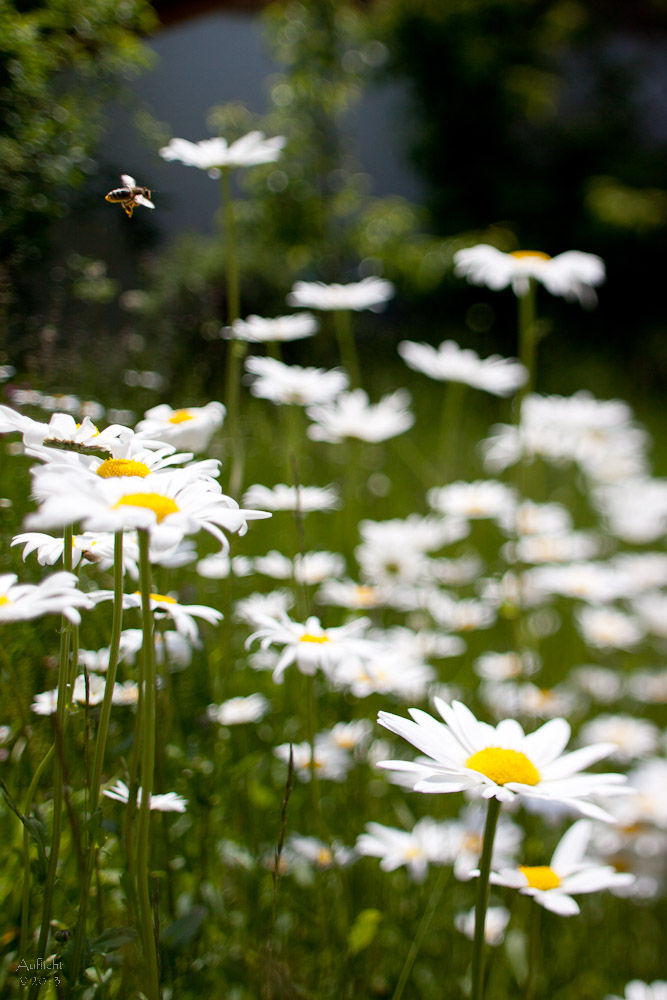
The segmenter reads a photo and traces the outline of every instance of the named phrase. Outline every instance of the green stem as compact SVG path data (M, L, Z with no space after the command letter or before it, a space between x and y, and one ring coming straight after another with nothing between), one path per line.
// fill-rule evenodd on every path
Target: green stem
M123 596L123 534L121 530L115 534L114 550L114 597L112 627L104 696L98 727L90 790L89 819L93 817L98 808L105 749L108 732L117 667L122 626ZM73 945L73 952L70 970L70 983L74 984L78 976L85 941L86 914L90 885L98 848L94 830L89 843L88 854L81 889L80 905Z
M19 955L25 957L27 953L27 947L29 928L30 871L30 835L26 822L30 817L33 801L39 781L54 755L56 745L52 745L37 768L30 784L27 795L24 809L23 842L24 879L23 884ZM24 987L20 986L20 996L24 996Z
M229 428L231 460L230 485L230 494L235 497L240 493L242 487L244 458L243 442L239 420L240 400L240 366L246 350L245 344L231 337L228 343L226 378L226 388L227 424ZM234 205L231 188L231 168L221 168L221 194L223 206L225 241L226 290L227 302L227 324L230 328L235 320L240 317L240 287L236 237Z
M38 961L45 958L49 932L54 890L60 849L64 787L64 736L66 724L68 697L69 661L71 626L63 614L61 624L57 704L55 724L55 758L53 782L53 821L52 836L48 870L44 888L42 918L37 949ZM72 545L73 531L72 526L66 526L63 532L64 543L63 558L65 571L72 572ZM34 1000L39 995L40 985L31 988L29 995L30 1000Z
M457 462L460 432L460 421L464 396L466 387L462 382L451 382L447 384L445 390L442 411L439 447L442 466L444 470L446 479L451 479L458 470L458 462Z
M535 368L537 341L536 314L536 280L530 277L528 290L525 295L518 296L518 325L519 359L528 371L528 380L518 393L517 402L517 411L519 414L521 403L526 395L533 390L535 377Z
M434 886L430 896L425 910L403 966L400 977L391 1000L400 1000L420 948L427 933L445 887L453 869L442 867L437 881Z
M351 388L360 387L361 382L360 370L352 326L350 310L335 310L333 314L335 330L341 363L349 375Z
M489 799L480 866L475 911L475 927L473 947L472 972L472 987L471 1000L482 1000L484 991L485 923L489 892L489 879L495 833L501 806L500 800L494 798Z
M540 906L531 900L530 910L529 949L529 963L526 987L526 1000L533 1000L536 994L537 984L537 977L539 962L540 938Z
M159 1000L159 981L155 935L149 887L148 862L149 858L150 807L155 761L156 699L156 682L153 631L153 616L150 604L151 582L151 570L149 558L149 533L141 529L138 533L140 556L140 574L143 638L142 656L143 670L143 714L141 764L141 799L138 811L136 861L137 894L143 955L146 969L146 979L143 988L148 1000Z

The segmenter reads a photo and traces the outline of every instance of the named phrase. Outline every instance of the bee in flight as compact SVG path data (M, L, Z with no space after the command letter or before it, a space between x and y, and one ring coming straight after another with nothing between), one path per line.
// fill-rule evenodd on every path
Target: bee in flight
M147 187L137 186L133 176L122 174L121 179L123 187L117 188L111 191L105 196L105 200L114 203L121 203L128 217L132 217L134 209L137 205L152 209L156 208L150 199L151 195L151 191Z

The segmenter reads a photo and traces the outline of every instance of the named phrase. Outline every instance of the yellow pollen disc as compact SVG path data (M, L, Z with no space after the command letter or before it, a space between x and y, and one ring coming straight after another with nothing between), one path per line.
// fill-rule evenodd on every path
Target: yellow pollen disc
M375 601L376 593L374 587L363 585L359 585L355 590L356 599L359 604L366 606L374 603Z
M185 409L181 409L173 412L171 416L169 417L168 422L172 424L179 424L194 419L192 414Z
M540 251L513 251L510 255L518 259L533 258L544 260L551 260L551 256Z
M164 602L172 604L176 604L178 602L172 597L156 593L150 593L150 599L155 601ZM139 596L141 591L135 591L135 596Z
M179 509L175 502L170 498L154 493L137 493L124 495L114 504L112 509L116 509L122 506L131 506L145 508L153 510L159 523L170 514L177 513Z
M536 785L540 780L539 772L528 758L521 752L509 749L497 748L487 748L476 753L466 760L465 766L483 774L499 785L504 785L510 782L517 782L529 785Z
M0 606L4 606L9 604L10 602L8 598L4 596L0 596Z
M150 474L150 469L144 463L126 459L107 459L97 468L96 473L99 477L106 478L129 476L137 476L143 478Z
M416 846L409 846L405 851L405 855L406 859L411 860L415 859L422 856L423 850Z
M307 642L321 644L326 643L330 641L327 636L316 636L306 633L299 638L299 642Z
M333 856L331 851L327 848L322 848L318 850L317 859L317 863L321 866L330 866L333 862Z
M519 865L518 869L527 878L529 887L540 890L547 890L557 888L561 885L561 880L549 866L523 866Z

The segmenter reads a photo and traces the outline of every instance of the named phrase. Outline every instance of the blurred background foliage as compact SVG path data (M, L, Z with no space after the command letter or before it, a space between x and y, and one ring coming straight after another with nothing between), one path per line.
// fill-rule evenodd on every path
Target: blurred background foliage
M285 313L284 297L296 278L346 281L381 273L397 283L400 295L379 328L373 315L359 323L363 355L376 362L379 345L391 365L395 341L406 335L438 342L448 335L483 352L515 353L513 298L470 289L450 275L452 254L459 246L484 240L507 250L524 247L555 253L572 248L598 253L608 262L609 281L592 316L559 301L548 302L549 322L559 333L545 341L545 390L588 384L602 395L612 393L630 369L637 396L660 392L667 372L661 287L667 201L662 171L667 140L664 113L666 23L662 3L645 0L629 8L610 2L580 3L575 0L381 0L362 5L330 0L270 4L259 12L278 71L267 82L267 113L261 117L236 102L210 108L209 130L233 140L253 128L289 137L281 162L236 173L243 313ZM152 62L141 36L159 29L160 3L56 0L34 4L2 2L1 172L3 193L0 293L4 313L5 357L32 383L80 390L82 358L106 361L101 379L88 372L89 392L104 396L128 367L158 369L168 396L219 394L223 344L225 246L219 226L212 235L187 233L162 241L149 214L138 212L103 261L87 254L85 230L105 210L95 157L110 101L125 100L153 155L172 133L128 87L129 79ZM354 110L367 87L402 80L411 104L410 114L392 123L424 180L425 201L417 206L398 196L376 197L354 149ZM334 363L325 343L318 339L319 363Z

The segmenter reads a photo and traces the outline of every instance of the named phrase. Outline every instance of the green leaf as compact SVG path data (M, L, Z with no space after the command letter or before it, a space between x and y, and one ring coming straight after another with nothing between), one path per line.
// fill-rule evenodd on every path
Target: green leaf
M176 950L183 948L191 942L200 930L204 920L208 914L208 910L202 906L195 906L185 914L167 927L161 937L161 941L166 947Z
M365 909L360 912L357 917L348 934L348 945L349 953L354 956L369 946L375 938L382 915L380 910L374 909Z

